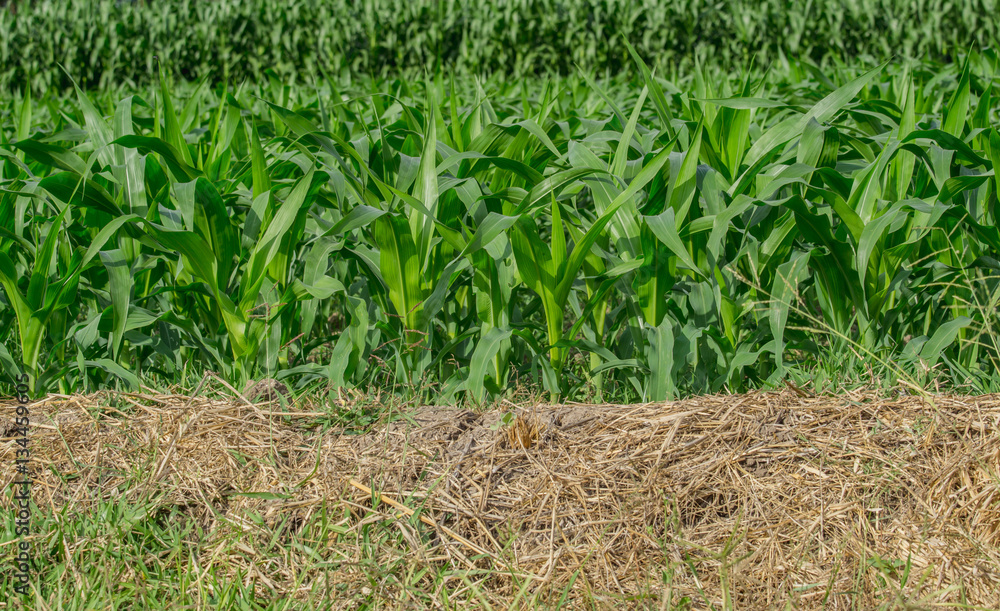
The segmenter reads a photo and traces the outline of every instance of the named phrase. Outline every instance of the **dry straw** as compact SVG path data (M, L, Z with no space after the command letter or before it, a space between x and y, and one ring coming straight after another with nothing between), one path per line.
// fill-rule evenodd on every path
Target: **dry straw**
M869 392L819 398L788 391L697 398L669 404L525 406L508 425L501 414L425 407L363 436L320 431L314 422L323 412L309 403L283 408L277 403L158 394L51 396L32 407L40 423L33 431L38 505L87 512L101 497L141 499L153 491L159 504L180 506L216 534L244 528L246 554L232 554L218 570L253 572L272 529L285 517L293 527L312 519L324 504L338 509L345 535L315 551L332 563L321 568L301 550L289 548L284 560L257 574L271 590L295 596L325 578L359 591L367 585L357 529L375 523L400 529L408 549L383 549L379 560L467 570L444 588L474 587L495 606L556 602L565 591L569 605L664 607L689 596L693 607L776 608L790 602L797 608L869 608L886 603L962 603L990 608L1000 607L1000 397L881 398ZM388 586L382 594L387 604L406 598ZM3 442L1 461L12 464L14 445ZM275 492L272 498L239 496L240 492ZM250 509L264 517L265 528L248 519ZM204 545L205 562L223 563ZM3 470L4 487L13 471Z

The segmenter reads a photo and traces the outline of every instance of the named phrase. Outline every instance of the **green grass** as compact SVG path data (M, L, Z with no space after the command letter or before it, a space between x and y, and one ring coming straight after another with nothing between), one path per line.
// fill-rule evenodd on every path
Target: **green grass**
M59 608L67 611L97 609L156 609L169 600L171 609L223 608L259 611L344 609L425 608L441 605L451 608L492 609L499 603L484 583L496 576L489 570L474 571L444 563L429 567L416 559L409 547L414 539L405 537L399 524L379 511L351 518L345 505L324 507L299 525L254 523L252 516L245 521L254 526L244 529L229 521L208 532L182 510L162 503L139 504L123 502L103 502L85 512L63 512L62 516L35 507L35 531L41 534L34 548L43 552L33 570L35 587L27 598L16 595L7 575L0 576L0 590L7 601L20 599L39 609ZM528 592L504 608L565 608L567 603L545 604L538 593ZM589 604L607 608L595 601L615 599L616 595L595 593ZM427 546L431 535L416 528L414 535ZM371 523L366 527L353 528L358 520ZM551 596L554 603L560 599L558 592Z
M480 402L526 385L566 399L645 401L804 380L840 387L844 376L978 392L998 390L998 259L996 164L1000 158L995 54L973 54L954 64L903 63L822 71L797 61L737 74L706 66L674 81L652 76L636 54L638 79L594 80L587 75L515 83L507 79L325 80L315 89L281 83L239 87L171 86L166 78L150 89L8 97L0 108L0 340L0 366L8 377L27 370L36 390L79 391L111 385L136 388L144 380L171 381L212 369L237 383L269 373L297 384L379 389L446 403L465 396Z

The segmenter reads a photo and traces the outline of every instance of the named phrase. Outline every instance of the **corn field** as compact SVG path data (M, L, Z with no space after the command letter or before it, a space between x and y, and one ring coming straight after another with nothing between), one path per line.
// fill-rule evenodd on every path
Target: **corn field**
M72 77L85 89L156 83L157 59L186 80L257 81L270 69L283 80L311 86L320 69L332 74L373 74L394 79L403 71L438 71L515 76L575 74L577 66L614 75L635 69L625 39L661 74L675 80L698 63L716 63L738 71L752 55L762 64L792 58L835 66L859 58L913 58L949 61L971 48L996 48L1000 40L1000 4L993 0L699 0L363 0L12 0L13 11L0 8L0 88L22 89L28 83L38 96L54 87L72 90Z
M1000 239L997 204L1000 156L998 58L993 51L966 53L955 63L910 62L821 68L791 60L735 72L704 66L668 79L652 72L637 49L627 46L636 78L597 78L589 72L522 82L439 72L427 79L317 79L314 86L288 86L274 73L258 85L173 85L164 73L146 89L10 94L0 104L0 361L6 379L27 372L35 391L75 392L106 385L137 389L143 379L169 380L211 369L237 380L267 374L297 384L388 388L449 401L461 396L483 402L525 385L563 399L663 400L686 394L740 390L822 369L832 378L859 360L918 385L933 377L985 391L998 386Z

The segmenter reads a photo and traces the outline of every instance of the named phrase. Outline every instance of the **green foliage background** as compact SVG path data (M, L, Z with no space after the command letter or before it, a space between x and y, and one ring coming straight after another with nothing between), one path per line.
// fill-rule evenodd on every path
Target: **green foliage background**
M273 69L281 78L309 82L323 66L328 72L385 75L404 69L446 69L518 76L537 73L571 73L576 65L613 74L633 68L621 35L631 41L642 56L662 74L698 59L740 68L753 53L761 64L792 56L822 64L830 60L868 56L880 61L893 57L942 60L971 47L995 46L1000 28L997 0L814 0L806 3L783 0L396 0L172 0L120 4L113 0L45 0L16 3L18 11L0 10L0 88L19 89L30 83L37 95L51 87L69 88L70 81L55 64L60 63L86 88L148 83L155 74L155 56L175 74L187 79L260 79L264 70Z

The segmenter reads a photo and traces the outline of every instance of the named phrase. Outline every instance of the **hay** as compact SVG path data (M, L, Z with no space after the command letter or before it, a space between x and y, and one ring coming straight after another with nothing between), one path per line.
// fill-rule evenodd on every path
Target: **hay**
M273 529L285 518L293 530L324 506L349 508L340 525L351 532L373 522L396 523L409 549L384 551L387 561L407 555L410 563L480 570L477 585L492 602L503 605L535 595L552 604L565 589L572 604L588 599L604 606L660 606L688 597L695 609L730 604L737 608L868 608L891 600L1000 607L1000 396L885 399L863 393L817 398L790 390L735 396L707 396L668 404L517 407L513 423L503 424L504 413L424 407L367 435L320 433L315 425L323 410L306 403L283 412L278 403L147 394L117 394L113 408L98 408L108 397L52 396L34 406L33 459L37 467L34 497L39 505L85 511L102 498L142 498L156 491L158 503L178 505L209 529L242 528L252 536L263 529L247 518L252 509ZM294 596L296 576L304 589L322 573L306 555L291 550L262 576L274 591ZM344 537L318 553L342 562L331 579L358 590L366 586L359 545ZM13 463L13 444L3 441L0 460ZM272 492L276 498L246 497L238 492ZM254 571L238 556L229 568ZM4 419L13 418L13 405L3 406ZM12 479L11 470L3 470L4 486ZM316 573L303 583L300 571Z

